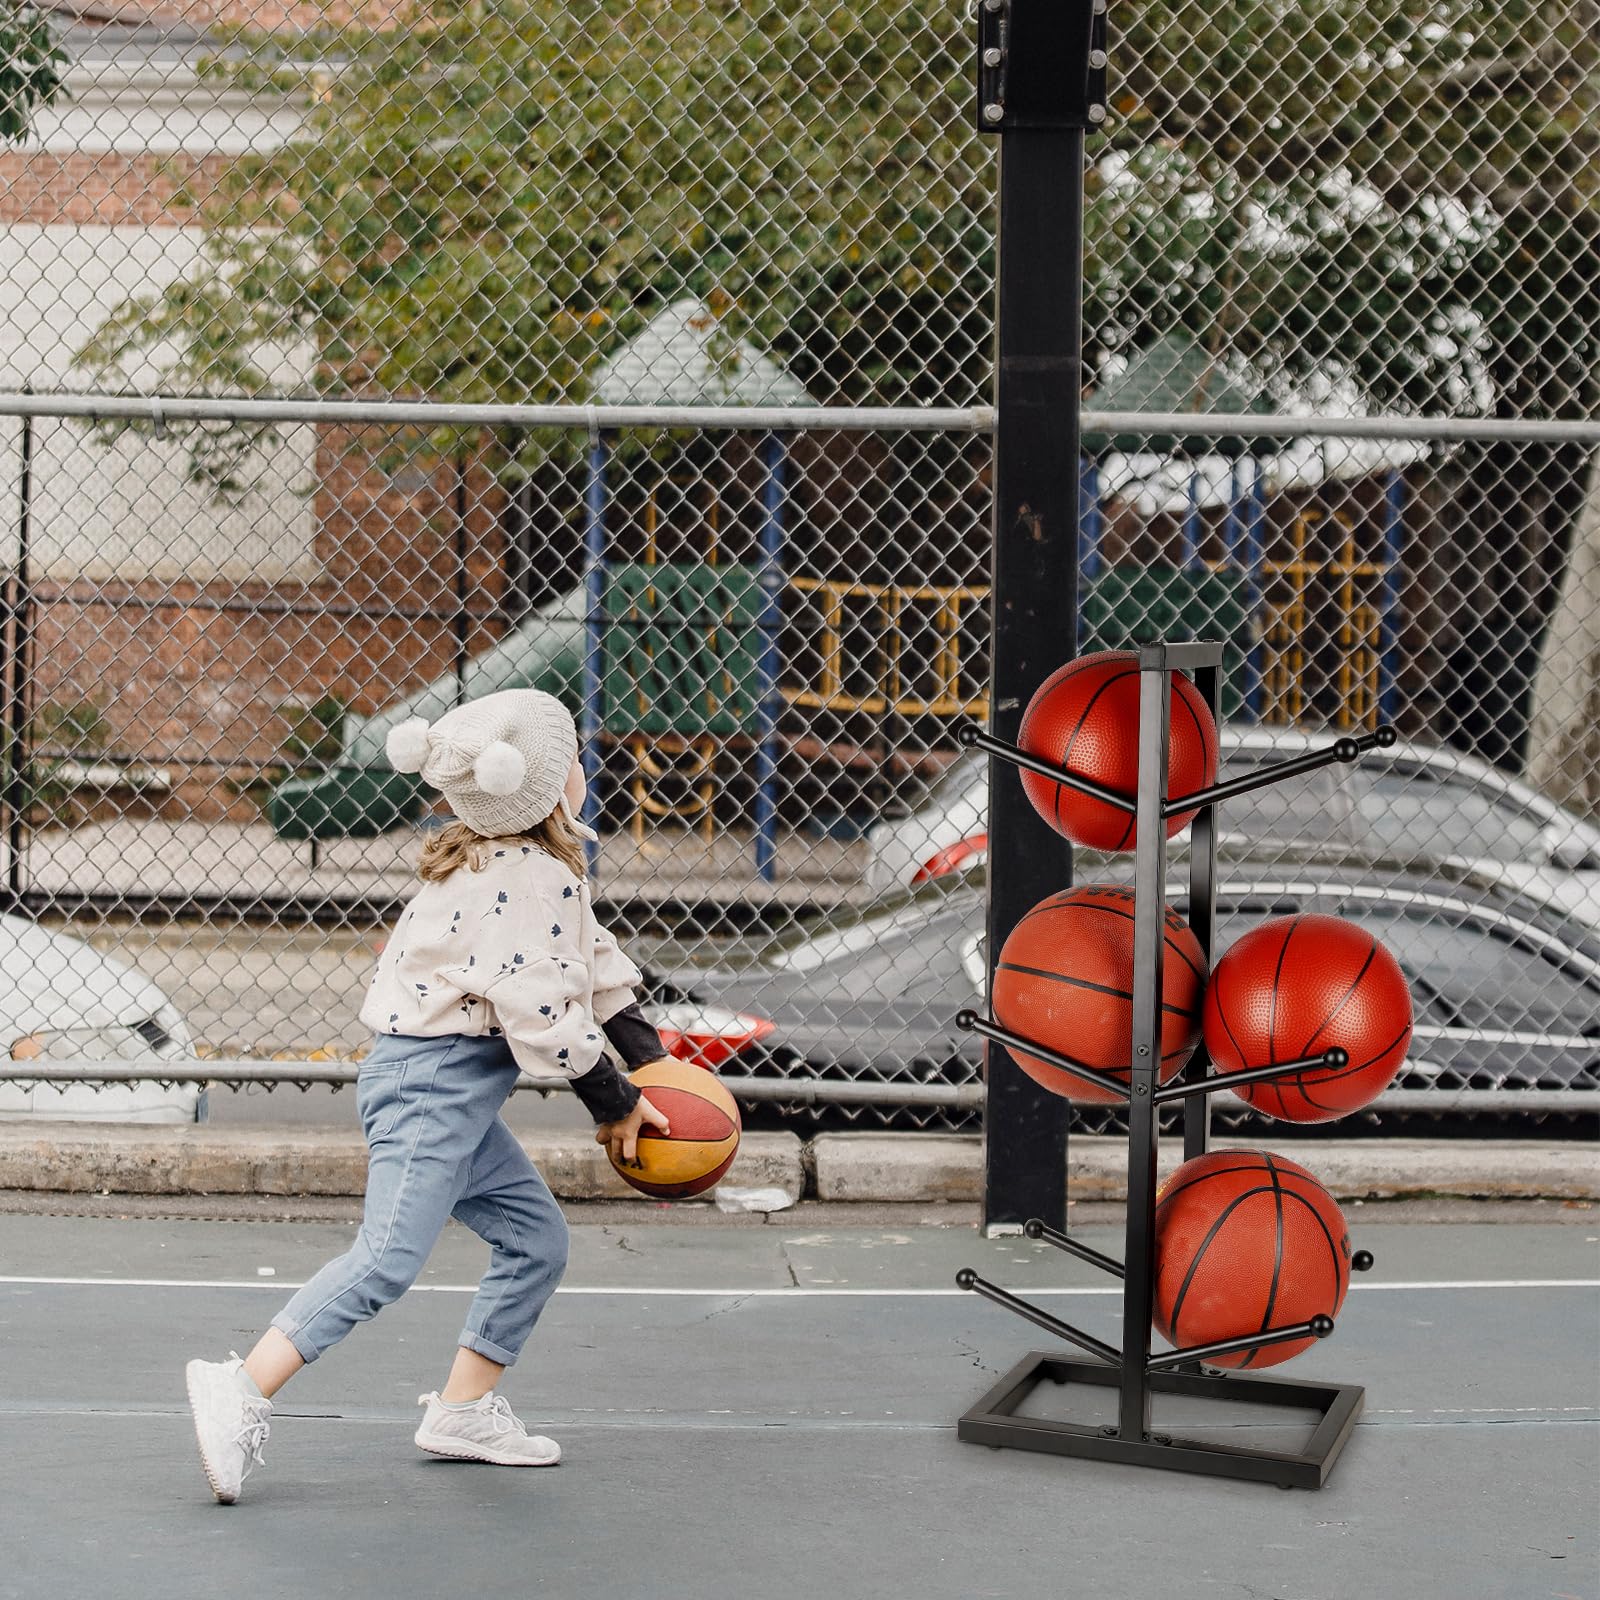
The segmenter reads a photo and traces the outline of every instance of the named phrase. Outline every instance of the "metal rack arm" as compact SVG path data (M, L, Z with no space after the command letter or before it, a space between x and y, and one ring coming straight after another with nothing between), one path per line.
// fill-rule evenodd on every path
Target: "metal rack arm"
M1024 1223L1023 1232L1031 1240L1041 1240L1120 1279L1126 1275L1123 1264L1106 1254L1079 1242L1045 1224L1041 1219L1033 1218Z
M1129 797L1075 774L997 738L972 723L966 723L957 731L957 739L964 747L977 749L1130 814L1134 812L1134 803Z
M1398 737L1392 727L1383 726L1371 733L1355 738L1341 738L1327 748L1287 759L1249 774L1163 801L1162 816L1168 817L1220 802L1337 763L1351 763L1367 750L1392 747Z
M1281 1078L1300 1071L1321 1068L1336 1070L1348 1065L1348 1053L1339 1046L1316 1055L1253 1069L1212 1074L1192 1082L1177 1082L1155 1090L1154 1100L1158 1104L1188 1098L1195 1095L1205 1095L1251 1083Z
M956 1281L958 1288L971 1291L1007 1309L1062 1339L1093 1354L1110 1365L1118 1365L1122 1360L1122 1353L1112 1346L1085 1333L1043 1311L1004 1289L980 1277L970 1267L957 1272Z
M1128 1101L1130 1094L1128 1083L1076 1061L1072 1058L1031 1041L970 1010L963 1010L955 1017L956 1026L963 1031L973 1032L1011 1048L1033 1056L1116 1095L1121 1101Z
M1149 1359L1146 1364L1146 1371L1166 1370L1191 1362L1200 1362L1220 1356L1305 1338L1326 1338L1334 1332L1335 1324L1331 1317L1319 1315L1303 1323L1207 1344L1179 1349Z

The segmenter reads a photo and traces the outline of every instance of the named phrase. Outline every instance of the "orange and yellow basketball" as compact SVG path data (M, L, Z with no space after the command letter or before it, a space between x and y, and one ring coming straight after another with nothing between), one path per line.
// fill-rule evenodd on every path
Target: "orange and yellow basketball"
M709 1070L686 1062L664 1060L641 1067L629 1075L631 1080L670 1123L670 1136L645 1124L638 1142L639 1167L631 1168L612 1162L614 1169L634 1189L653 1198L685 1199L702 1193L722 1180L737 1154L741 1126L739 1110L732 1094Z

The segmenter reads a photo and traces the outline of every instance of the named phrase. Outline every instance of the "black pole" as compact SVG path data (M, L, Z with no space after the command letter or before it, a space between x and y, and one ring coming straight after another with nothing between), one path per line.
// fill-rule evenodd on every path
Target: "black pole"
M1104 121L1103 20L1091 0L981 0L977 124L1000 134L990 724L993 735L1015 745L1023 709L1042 681L1075 653L1082 342L1083 176L1086 128ZM1068 1103L1029 1079L997 1044L986 1049L987 1086L984 1224L987 1231L1016 1231L1030 1217L1065 1228ZM1003 941L1035 902L1071 883L1071 849L1032 809L1013 771L991 759L987 930L990 983ZM1099 60L1091 65L1091 41L1101 29Z
M31 555L31 508L34 437L32 416L24 416L21 424L16 560L5 581L5 615L0 620L0 634L8 651L0 691L5 699L0 720L0 737L3 741L3 759L0 763L0 801L6 816L7 860L5 910L14 913L24 905L23 860L28 777L27 716L29 650L32 627L32 597L29 571Z

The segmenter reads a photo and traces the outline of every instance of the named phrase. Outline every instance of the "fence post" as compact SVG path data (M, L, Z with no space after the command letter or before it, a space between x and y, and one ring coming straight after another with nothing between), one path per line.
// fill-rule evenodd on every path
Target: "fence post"
M1264 544L1265 506L1263 465L1260 457L1252 457L1252 475L1244 522L1244 568L1248 576L1246 591L1246 611L1252 634L1245 675L1245 703L1249 721L1261 722L1263 704L1264 617L1256 614L1264 610Z
M1043 679L1074 655L1077 645L1082 372L1083 186L1086 129L1105 122L1104 0L980 0L978 125L1000 135L990 718L992 734L1011 744L1018 740L1023 709ZM1068 1103L1025 1076L1000 1046L989 1042L987 1058L984 1225L987 1232L1016 1232L1030 1217L1065 1227ZM1014 773L990 759L987 955L990 988L1003 941L1035 902L1071 882L1071 848L1035 813Z
M27 736L28 658L32 602L30 576L34 418L26 414L21 418L16 560L5 580L5 607L0 622L0 693L3 697L3 712L0 716L0 804L6 816L6 874L5 911L14 914L22 908L24 896L23 861L28 766Z
M470 593L468 577L469 549L468 524L468 467L466 455L458 453L455 460L454 511L455 553L454 610L452 625L454 647L455 703L457 707L465 705L470 632L469 613Z
M1200 492L1200 470L1198 464L1193 464L1189 473L1186 494L1186 508L1181 530L1180 559L1179 566L1184 572L1193 569L1198 563L1198 554L1201 535Z
M776 834L776 742L782 573L786 447L782 435L769 434L763 445L764 482L759 579L761 594L756 757L757 790L755 806L757 871L763 881L771 883L775 876Z
M1079 581L1085 585L1094 581L1100 570L1102 556L1103 518L1100 503L1100 475L1098 463L1091 457L1084 457L1080 465L1079 531ZM1076 647L1081 652L1084 642L1080 606L1077 620Z
M598 813L596 789L601 767L600 739L603 729L603 671L606 535L605 523L607 439L596 430L590 437L585 506L585 636L582 707L580 725L580 754L588 788L580 820L594 828ZM598 866L599 846L591 840L585 845L591 876Z
M1383 569L1380 620L1379 685L1379 719L1382 724L1395 725L1400 713L1398 681L1399 627L1405 486L1403 473L1397 469L1389 472L1385 488L1383 534Z

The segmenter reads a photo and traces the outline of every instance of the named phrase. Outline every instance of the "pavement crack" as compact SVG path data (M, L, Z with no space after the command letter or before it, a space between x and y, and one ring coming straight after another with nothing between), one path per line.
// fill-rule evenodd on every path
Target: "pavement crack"
M983 1362L981 1352L975 1347L957 1338L954 1342L960 1355L964 1357L970 1357L972 1366L978 1370L998 1375L998 1369L992 1367Z
M699 1320L703 1323L707 1322L738 1309L749 1300L750 1296L740 1296L730 1301L715 1307Z

